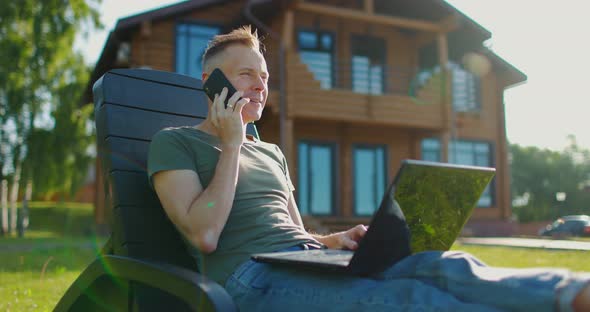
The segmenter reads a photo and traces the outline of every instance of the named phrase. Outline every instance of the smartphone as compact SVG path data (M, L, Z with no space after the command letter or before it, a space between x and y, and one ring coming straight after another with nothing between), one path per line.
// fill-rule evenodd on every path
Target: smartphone
M235 87L231 83L219 68L215 68L210 75L203 85L203 89L209 98L210 98L213 102L216 94L221 94L223 88L225 87L228 89L228 93L226 97L224 105L227 109L227 104L229 99L236 91Z

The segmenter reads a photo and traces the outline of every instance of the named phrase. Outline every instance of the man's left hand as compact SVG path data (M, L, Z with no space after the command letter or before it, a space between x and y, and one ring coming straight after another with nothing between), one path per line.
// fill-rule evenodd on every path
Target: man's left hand
M358 247L358 242L363 238L367 231L367 227L363 225L358 225L348 230L343 232L334 233L329 235L318 237L317 235L315 238L326 246L331 249L341 249L356 250Z

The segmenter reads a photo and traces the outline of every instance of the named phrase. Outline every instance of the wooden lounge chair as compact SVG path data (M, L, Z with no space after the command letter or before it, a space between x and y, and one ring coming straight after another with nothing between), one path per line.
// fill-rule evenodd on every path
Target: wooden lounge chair
M159 130L166 127L198 124L206 117L208 108L206 96L200 91L201 81L184 75L153 70L131 69L110 70L95 83L93 90L96 113L97 144L98 156L101 160L112 233L100 256L85 269L57 304L55 311L238 311L232 299L221 286L201 275L195 261L189 254L178 233L165 214L154 191L150 188L146 171L148 147L152 136ZM255 126L249 125L247 132L257 136Z

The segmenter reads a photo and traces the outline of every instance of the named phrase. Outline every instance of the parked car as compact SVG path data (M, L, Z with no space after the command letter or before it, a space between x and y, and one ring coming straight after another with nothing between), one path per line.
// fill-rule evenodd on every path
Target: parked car
M572 236L590 236L590 216L586 215L571 215L559 218L539 231L539 234L545 236L559 237Z

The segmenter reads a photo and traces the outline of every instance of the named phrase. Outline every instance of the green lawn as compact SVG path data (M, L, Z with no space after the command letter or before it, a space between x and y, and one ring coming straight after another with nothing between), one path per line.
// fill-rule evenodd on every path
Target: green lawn
M590 272L590 261L588 261L588 251L582 251L548 250L543 249L523 248L462 245L457 243L451 248L454 250L460 250L471 253L476 256L487 264L493 266L522 268L531 267L561 267L576 271Z
M51 311L57 302L80 273L93 259L106 240L105 238L95 238L92 229L92 210L88 205L72 204L34 203L31 209L31 230L26 233L26 238L0 237L0 311ZM453 249L472 253L489 265L507 267L562 267L577 271L590 271L590 263L587 252L563 251L465 245L455 244Z
M45 237L90 236L94 234L94 225L93 208L92 204L86 203L71 203L65 202L61 203L45 202L30 202L30 214L29 229L30 231L27 236L30 237L33 235Z
M105 240L96 241L88 238L76 239L40 239L36 240L22 239L6 239L0 240L0 311L51 311L59 299L79 274L94 258L96 251ZM590 271L590 264L587 260L587 253L583 252L538 250L534 249L457 245L452 248L472 253L489 265L513 267L563 267L578 271ZM51 244L64 246L47 249L43 247ZM15 251L16 246L24 246L25 251ZM84 244L83 248L78 246Z
M31 202L29 214L30 218L30 224L24 238L8 237L0 237L0 311L51 311L59 299L84 268L94 259L97 252L104 243L105 238L95 238L92 204L81 203Z
M97 242L93 239L84 238L72 239L53 239L49 238L41 239L37 242L31 239L0 238L0 311L51 311L64 292L86 266L95 258L98 248L92 246L102 243L103 239Z

